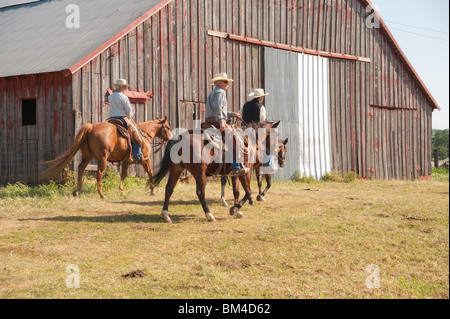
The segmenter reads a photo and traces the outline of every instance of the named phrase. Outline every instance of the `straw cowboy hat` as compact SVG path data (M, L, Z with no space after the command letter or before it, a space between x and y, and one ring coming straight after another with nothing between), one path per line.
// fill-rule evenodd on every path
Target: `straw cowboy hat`
M271 95L269 93L265 93L264 90L265 89L255 89L254 92L253 92L249 95L250 96L248 97L253 99L267 96Z
M216 75L211 81L211 85L215 85L215 83L219 81L223 81L234 82L234 80L228 77L229 76L225 73L218 73L220 74L216 74Z
M116 82L115 84L114 82L114 86L125 86L130 87L125 79L118 79Z

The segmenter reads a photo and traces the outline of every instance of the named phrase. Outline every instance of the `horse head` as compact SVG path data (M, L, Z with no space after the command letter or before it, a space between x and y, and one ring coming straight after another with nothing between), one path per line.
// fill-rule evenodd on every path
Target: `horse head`
M279 140L277 148L278 160L279 167L282 168L286 165L286 158L287 148L286 146L288 142L288 138L285 140Z
M158 116L157 119L161 125L161 127L158 131L156 135L159 138L165 141L170 141L168 140L172 139L172 134L170 126L167 119L167 117L166 115L164 119L160 119Z

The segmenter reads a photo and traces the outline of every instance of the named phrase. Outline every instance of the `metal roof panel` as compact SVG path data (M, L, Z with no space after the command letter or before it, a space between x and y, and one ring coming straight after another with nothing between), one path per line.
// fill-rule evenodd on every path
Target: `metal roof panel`
M0 9L0 70L0 77L58 71L69 69L114 36L158 4L162 0L113 0L103 1L81 0L45 0L37 2L4 8ZM80 9L80 29L74 29L67 28L66 19L71 14L66 12L66 7L71 4L77 4Z

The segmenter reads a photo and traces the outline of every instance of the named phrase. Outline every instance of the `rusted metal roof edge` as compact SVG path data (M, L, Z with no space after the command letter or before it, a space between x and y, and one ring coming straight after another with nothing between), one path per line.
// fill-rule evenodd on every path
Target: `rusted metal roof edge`
M9 78L22 77L40 75L52 73L63 73L64 76L67 77L73 74L70 69L64 68L58 69L60 68L56 69L51 69L47 71L40 71L33 73L22 73L12 74L8 75L0 76L0 79L5 79Z
M106 42L99 47L84 58L80 61L70 68L70 72L73 74L91 61L103 52L109 47L118 41L122 38L132 30L159 11L168 4L174 0L163 0L144 14Z

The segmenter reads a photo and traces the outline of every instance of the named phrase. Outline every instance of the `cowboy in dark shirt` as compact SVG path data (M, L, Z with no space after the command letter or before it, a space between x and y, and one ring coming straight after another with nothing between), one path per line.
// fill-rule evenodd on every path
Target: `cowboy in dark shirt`
M253 99L246 103L243 107L240 112L242 114L243 122L247 124L256 123L260 123L266 121L266 109L262 103L266 95L267 96L270 94L265 93L263 89L257 89L248 96Z

